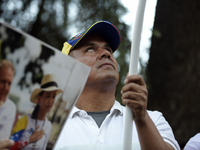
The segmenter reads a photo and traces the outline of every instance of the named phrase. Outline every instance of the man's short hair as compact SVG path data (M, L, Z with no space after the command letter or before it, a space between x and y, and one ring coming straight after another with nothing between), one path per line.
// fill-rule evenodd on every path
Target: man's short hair
M3 60L0 60L0 70L4 68L11 68L15 74L15 69L13 63L9 60L5 59L1 59Z

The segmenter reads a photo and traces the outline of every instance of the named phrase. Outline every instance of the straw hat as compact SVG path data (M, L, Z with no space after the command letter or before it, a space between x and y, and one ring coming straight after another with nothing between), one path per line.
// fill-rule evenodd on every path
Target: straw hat
M38 103L38 101L37 97L40 92L45 91L57 91L56 94L57 95L60 93L64 92L60 89L58 87L55 76L51 74L46 74L48 75L43 76L41 83L41 88L37 89L34 90L31 95L31 102L36 103Z

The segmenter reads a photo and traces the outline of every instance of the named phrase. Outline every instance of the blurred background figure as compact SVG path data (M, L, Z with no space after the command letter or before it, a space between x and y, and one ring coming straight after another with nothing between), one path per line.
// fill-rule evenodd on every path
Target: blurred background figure
M4 60L0 60L0 141L1 141L10 137L13 125L15 121L16 111L16 107L14 103L8 98L8 96L15 72L15 70L13 64L9 60L3 59Z
M15 144L9 149L17 150L18 149L46 149L47 144L51 131L52 127L51 122L47 119L46 115L51 109L54 104L55 99L58 94L63 92L62 90L58 88L57 82L55 76L50 74L43 76L41 83L41 88L36 89L32 92L31 97L31 102L35 103L37 104L32 114L33 115L25 115L20 118L13 129L11 139L15 140Z

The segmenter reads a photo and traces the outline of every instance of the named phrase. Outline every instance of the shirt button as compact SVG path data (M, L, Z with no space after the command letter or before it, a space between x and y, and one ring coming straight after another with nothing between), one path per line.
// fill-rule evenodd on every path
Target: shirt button
M89 120L89 124L92 125L93 123L93 121L91 120Z

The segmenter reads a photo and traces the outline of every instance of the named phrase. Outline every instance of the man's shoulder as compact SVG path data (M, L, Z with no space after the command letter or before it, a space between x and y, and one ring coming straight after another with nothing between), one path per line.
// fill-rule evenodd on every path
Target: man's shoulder
M8 98L7 98L4 104L5 108L6 107L12 108L12 112L14 110L16 110L16 106L14 102Z
M147 111L149 115L152 120L156 120L160 118L161 117L163 117L163 114L160 112L156 110L152 111L153 110L147 110Z
M152 111L153 110L147 110L148 114L151 115L159 115L159 116L163 114L161 112L156 110Z

